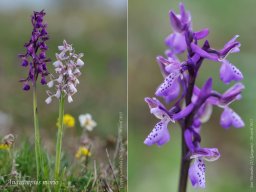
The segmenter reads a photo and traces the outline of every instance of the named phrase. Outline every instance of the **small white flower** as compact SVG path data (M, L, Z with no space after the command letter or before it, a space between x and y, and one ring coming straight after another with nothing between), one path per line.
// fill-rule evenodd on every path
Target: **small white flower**
M58 89L56 92L55 96L58 100L59 99L61 95L61 91Z
M58 60L53 63L53 64L55 68L62 66L62 62Z
M77 91L77 90L74 85L75 84L70 83L69 86L69 88L72 93L76 93Z
M61 74L58 78L58 79L55 80L59 83L61 83L63 79L63 76Z
M62 51L64 50L64 46L58 46L58 48L61 52Z
M44 101L48 104L50 104L52 100L52 97L50 96Z
M48 82L47 85L49 88L53 87L54 83L52 80Z
M77 60L77 65L79 66L83 66L84 64L84 62L80 59Z
M77 68L76 68L73 73L75 75L76 75L80 76L81 74L80 70Z
M68 99L69 104L70 103L74 101L73 100L71 96L69 94Z
M92 118L91 114L86 113L88 114L83 114L79 116L79 119L81 127L82 127L89 131L92 131L94 128L95 126L96 128L97 124Z

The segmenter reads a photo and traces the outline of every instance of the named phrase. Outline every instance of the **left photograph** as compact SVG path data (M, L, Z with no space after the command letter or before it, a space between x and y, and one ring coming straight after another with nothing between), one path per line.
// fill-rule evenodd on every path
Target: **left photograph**
M2 27L0 34L0 85L1 89L0 98L0 191L70 191L74 192L85 191L91 192L106 191L127 192L127 186L127 62L127 0L121 0L96 0L84 1L78 0L72 1L43 1L21 0L14 2L5 0L0 2L0 23Z

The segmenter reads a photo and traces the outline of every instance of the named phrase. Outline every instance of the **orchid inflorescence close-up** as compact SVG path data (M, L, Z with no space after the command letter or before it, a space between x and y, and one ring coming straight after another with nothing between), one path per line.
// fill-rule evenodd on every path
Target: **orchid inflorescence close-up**
M55 68L56 78L52 73L50 76L51 79L47 84L49 88L53 87L55 85L56 89L56 93L52 94L50 91L46 91L49 97L45 100L47 104L51 103L52 99L52 97L57 97L55 98L60 99L61 94L64 93L64 96L68 95L68 101L70 104L73 100L72 97L77 91L76 87L79 83L78 77L82 74L81 73L79 69L84 65L84 62L80 59L84 56L83 55L82 53L78 54L76 54L72 46L73 45L68 44L64 39L63 44L64 45L58 46L60 53L56 53L56 56L57 60L53 64Z
M166 144L170 139L168 125L177 122L181 125L182 133L182 150L181 171L179 187L179 191L186 191L186 186L188 175L193 186L203 188L205 187L205 165L204 160L209 161L215 161L221 156L217 148L207 148L201 146L201 137L200 132L203 123L209 120L212 113L212 107L216 106L223 109L220 119L220 125L226 129L232 126L236 128L240 128L244 126L244 122L240 117L230 106L233 102L241 99L241 93L245 86L238 81L244 79L241 71L227 60L228 54L239 52L240 44L237 40L238 36L237 34L219 50L212 48L208 40L203 40L209 35L209 29L204 29L195 32L192 28L191 16L189 12L185 10L184 6L181 2L180 7L180 14L176 14L173 10L169 12L170 22L173 32L165 39L165 43L168 48L165 52L165 56L157 56L156 60L159 65L164 79L155 92L155 96L164 98L166 105L162 104L157 98L144 98L149 107L151 113L155 115L160 120L145 140L144 143L149 146L156 144L159 146ZM220 67L220 80L225 84L229 84L234 81L237 82L224 93L219 93L213 89L213 80L210 76L201 88L196 85L196 81L199 75L199 70L205 60L210 60L216 62ZM186 52L187 59L182 61L177 57ZM203 41L201 47L199 41ZM172 107L169 106L172 101Z

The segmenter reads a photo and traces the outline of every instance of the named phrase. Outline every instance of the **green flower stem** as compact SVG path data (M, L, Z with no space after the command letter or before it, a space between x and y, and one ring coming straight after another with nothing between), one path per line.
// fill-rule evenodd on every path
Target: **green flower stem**
M37 175L37 179L38 181L42 181L42 174L41 170L43 165L42 164L41 155L40 138L39 125L38 116L37 101L36 84L37 83L34 83L33 90L33 107L34 119L35 137L35 149L36 161ZM40 188L43 186L39 185L39 192L40 190L41 192Z
M61 153L62 144L63 130L63 124L64 108L64 96L62 92L59 103L59 112L58 127L58 131L56 147L56 151L55 168L55 179L56 181L59 180L60 169Z

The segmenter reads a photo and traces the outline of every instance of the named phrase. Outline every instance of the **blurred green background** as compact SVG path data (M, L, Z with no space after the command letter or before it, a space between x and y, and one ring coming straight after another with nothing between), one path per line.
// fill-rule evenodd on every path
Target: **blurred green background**
M8 133L12 133L17 137L19 141L24 138L29 138L32 142L34 136L32 102L32 91L26 92L22 90L22 84L17 81L27 75L28 70L20 66L20 61L17 57L18 54L25 52L24 43L29 41L32 29L30 18L33 10L39 11L44 9L47 14L45 20L48 24L48 30L50 38L47 44L49 46L48 55L55 62L55 53L58 52L57 47L65 40L73 45L77 53L84 53L85 55L83 59L86 64L81 70L82 74L78 88L78 93L73 96L74 102L70 104L66 103L64 112L73 115L76 119L76 129L80 127L78 119L78 114L91 113L94 119L98 124L92 133L104 141L111 137L115 138L118 132L119 112L123 112L123 117L126 117L126 68L127 53L126 6L126 0L113 0L109 1L99 0L90 0L86 1L78 0L71 1L67 0L49 1L51 0L43 1L23 0L11 1L5 0L0 2L0 24L1 28L0 37L0 85L1 89L0 94L0 134L2 136ZM47 86L39 86L38 87L38 99L40 123L40 128L44 147L53 152L55 151L56 123L58 115L58 103L56 99L49 105L45 104ZM80 142L78 136L76 141L68 138L74 132L67 130L65 134L64 145L70 147ZM52 64L47 65L50 72L54 71ZM124 125L124 136L126 131ZM15 143L19 146L19 142Z
M162 81L162 77L155 59L156 55L163 55L166 48L164 44L164 38L172 32L169 22L168 12L171 8L177 12L179 1L175 0L163 0L159 1L147 0L129 0L129 19L128 23L129 55L128 75L129 79L129 158L129 190L133 192L168 192L177 191L180 164L181 142L181 131L177 124L169 126L172 141L160 148L156 146L148 147L142 143L153 127L158 120L149 113L148 105L143 101L146 96L153 97L155 89ZM236 34L240 35L239 40L242 44L240 53L230 55L228 59L240 69L244 75L243 83L247 86L243 94L243 99L231 105L234 110L241 115L247 125L242 129L229 128L229 130L225 130L219 126L219 120L221 109L214 108L213 115L208 123L203 125L202 132L202 146L209 147L217 147L221 153L221 157L218 161L206 163L206 189L202 190L194 189L193 190L189 180L188 187L188 192L199 191L215 192L219 191L234 192L249 191L250 173L250 166L249 162L250 154L250 128L249 123L251 119L255 122L256 115L255 102L255 93L256 87L255 78L256 66L255 61L256 39L255 37L256 25L255 19L256 15L255 9L256 1L251 0L239 1L224 0L207 1L203 0L191 1L184 1L186 9L191 11L194 30L199 30L206 27L210 29L209 39L211 46L219 49ZM197 83L201 87L203 83L210 75L214 80L213 88L221 92L225 91L230 85L224 85L219 79L219 71L220 65L212 62L206 61L201 69ZM255 178L255 168L254 170L254 180Z

